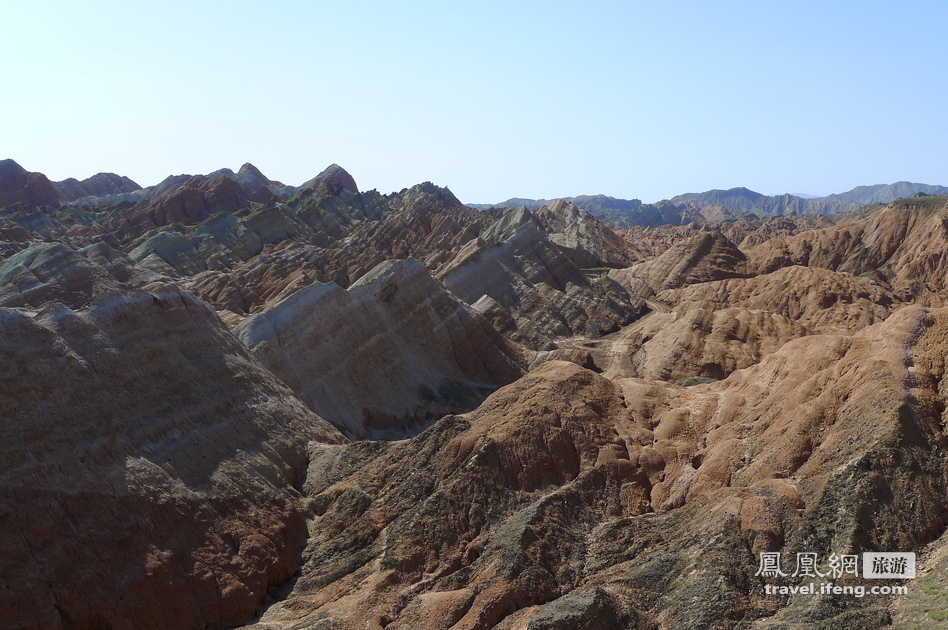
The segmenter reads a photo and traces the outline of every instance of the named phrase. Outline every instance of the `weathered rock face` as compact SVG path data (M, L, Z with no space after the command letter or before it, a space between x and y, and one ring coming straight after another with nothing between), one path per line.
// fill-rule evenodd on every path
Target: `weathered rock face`
M110 248L102 242L80 253L60 243L36 243L0 263L0 306L39 308L53 301L59 301L73 308L82 306L97 297L163 279L159 275L136 266L127 256Z
M318 510L302 574L287 599L264 613L259 628L361 627L368 623L390 628L720 628L766 619L776 623L847 628L883 627L888 619L887 601L826 596L781 600L764 595L763 579L756 575L759 551L846 553L886 549L916 549L941 535L948 521L948 471L939 392L946 368L941 348L948 331L948 310L905 309L853 336L819 335L791 341L756 365L715 384L688 388L637 379L610 381L570 363L551 362L499 391L471 414L446 417L410 442L315 448L306 487Z
M88 260L102 267L114 278L125 285L132 288L138 288L152 282L168 280L165 277L137 264L133 259L124 253L109 246L102 241L79 250Z
M160 290L113 295L80 312L52 305L34 319L16 310L0 309L0 424L5 435L16 437L0 443L0 565L4 586L0 591L0 615L8 628L185 628L218 627L248 619L259 606L268 586L285 581L297 568L299 546L305 537L308 509L294 487L305 469L307 440L341 443L344 437L303 405L225 330L211 308L170 286Z
M750 274L746 256L726 237L718 231L701 231L684 241L678 243L656 258L629 268L610 272L610 276L625 286L633 286L633 280L637 278L656 291L732 277L744 277Z
M265 203L271 199L274 195L264 181L259 180L255 177L242 174L234 173L231 169L224 168L209 174L208 177L213 177L219 175L223 175L237 184L249 202Z
M270 609L263 618L264 627L313 627L317 619L348 629L371 623L396 628L492 628L515 610L556 600L582 581L582 550L572 539L606 514L616 517L641 513L647 503L647 493L637 486L635 464L618 461L621 441L608 420L623 413L619 389L610 382L571 364L553 362L491 396L479 409L465 416L449 416L411 441L384 445L359 444L349 448L317 448L313 454L306 487L319 513L306 554L306 564L289 600ZM594 598L609 609L609 596Z
M171 276L182 275L191 275L206 270L207 263L204 257L199 253L191 239L186 235L172 228L162 228L147 234L139 244L129 251L129 257L136 261L141 265L155 272Z
M244 163L236 173L226 168L210 173L206 177L211 178L218 175L224 175L239 185L248 200L259 203L266 203L274 197L286 198L292 191L292 187L288 187L281 183L268 179L254 164Z
M448 292L416 261L393 261L382 264L345 290L334 284L314 284L299 291L270 308L241 322L233 331L272 372L284 380L315 411L353 437L388 431L395 433L409 431L447 413L471 409L497 387L513 381L522 374L520 355L483 318Z
M750 217L743 217L736 221L716 226L726 236L733 242L738 244L740 249L746 252L757 245L772 239L789 237L805 231L832 227L834 224L824 216L809 214L807 215L793 215L762 219Z
M809 330L799 323L779 313L766 310L736 307L716 309L696 306L663 313L655 313L639 320L624 330L605 352L617 353L628 365L613 366L606 374L613 377L629 376L673 382L693 378L722 379L734 371L753 365L791 340L810 334ZM598 353L594 352L591 357L595 365L609 366L607 358L596 363Z
M385 260L415 258L422 260L429 269L433 269L456 253L460 247L475 237L489 222L482 214L462 205L450 191L427 182L380 200L363 194L361 215L370 220L353 222L342 238L327 253L327 268L336 270L330 278L343 286L347 286ZM341 195L338 199L344 200L348 195Z
M652 294L653 288L647 282L663 285L661 277L642 274L642 265L612 273L630 285L631 292L650 297L649 304L653 310L620 332L593 343L586 343L594 364L612 378L630 376L674 382L691 378L723 378L735 370L749 367L790 340L817 332L851 333L884 320L899 304L887 286L871 279L819 268L788 267L769 274L694 283Z
M537 222L555 244L580 268L610 267L619 268L629 267L637 260L626 241L607 226L590 214L581 210L577 205L561 200L557 200L549 206L538 209L533 213Z
M524 208L510 211L475 239L463 246L454 258L440 267L436 275L449 289L470 304L475 304L485 295L508 312L517 329L510 337L534 349L544 349L552 338L583 334L594 337L615 330L634 319L644 307L641 301L635 301L616 283L604 277L592 284L579 268L549 240L534 221L531 213Z
M301 246L297 243L280 244L232 271L213 270L193 275L188 284L190 290L219 309L241 316L260 311L324 276L325 249L312 246Z
M891 292L872 279L823 269L796 266L781 269L773 273L747 278L734 278L692 285L658 294L657 299L679 307L688 306L720 308L731 306L774 312L801 323L809 329L819 331L854 331L885 319L895 302Z
M53 185L47 177L41 173L28 172L12 159L0 160L0 208L22 203L38 206L42 205L59 206L59 199Z

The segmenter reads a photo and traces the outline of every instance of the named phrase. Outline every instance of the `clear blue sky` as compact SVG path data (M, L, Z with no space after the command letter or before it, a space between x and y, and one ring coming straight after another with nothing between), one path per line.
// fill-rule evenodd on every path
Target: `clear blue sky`
M464 202L495 202L514 196L550 197L600 193L652 201L682 193L743 185L767 194L840 192L858 185L908 180L947 185L948 107L948 2L757 1L753 2L367 2L363 1L89 2L31 0L4 3L0 59L4 86L0 103L0 154L56 180L114 170L148 186L173 173L202 173L251 161L271 178L298 185L335 161L351 172L361 187L390 192L426 180L450 187Z

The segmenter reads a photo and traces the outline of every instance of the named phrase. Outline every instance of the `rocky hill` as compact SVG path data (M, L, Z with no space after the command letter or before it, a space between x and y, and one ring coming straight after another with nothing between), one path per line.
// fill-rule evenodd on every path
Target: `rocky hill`
M105 296L79 312L53 302L37 315L0 307L0 352L4 366L0 381L3 433L17 436L0 447L0 524L4 589L0 589L0 613L9 628L201 627L225 625L252 616L269 587L286 581L298 569L297 547L305 540L308 505L293 487L304 474L306 441L345 442L338 431L299 402L285 385L265 370L226 329L211 308L171 285Z
M446 188L427 182L389 194L358 189L352 176L334 164L298 188L271 180L250 164L203 175L176 175L144 190L109 174L54 183L9 161L2 163L0 223L0 424L9 437L0 448L0 617L8 628L350 628L555 629L892 628L933 627L943 615L948 483L944 357L948 351L948 196L913 196L839 216L800 214L770 217L748 210L771 199L746 191L635 207L646 224L616 229L570 201L480 210L465 206ZM760 575L760 553L856 555L870 551L917 552L920 573L905 596L767 595L766 585L800 585L799 577ZM880 582L842 574L833 583L865 588Z
M482 316L439 285L418 261L385 261L345 290L333 283L309 285L238 325L233 332L265 366L289 385L309 407L353 437L372 435L403 435L446 414L473 409L494 389L521 377L523 358Z
M59 206L59 197L54 186L46 176L41 173L28 172L11 159L0 160L0 208L21 204L36 206L42 206L46 205Z

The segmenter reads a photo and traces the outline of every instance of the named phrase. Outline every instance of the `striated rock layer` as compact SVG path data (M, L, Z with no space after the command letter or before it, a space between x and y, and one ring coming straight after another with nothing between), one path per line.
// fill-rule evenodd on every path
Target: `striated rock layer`
M334 284L315 284L304 288L270 308L241 322L233 331L266 367L286 382L315 411L352 437L388 431L402 432L448 413L472 409L497 387L514 381L523 373L519 352L499 335L482 316L448 292L416 261L392 261L383 263L345 290Z
M480 235L463 246L454 257L439 268L436 275L450 290L488 316L500 330L516 341L536 350L549 349L552 338L579 335L594 337L614 331L633 320L642 312L644 305L640 300L635 300L617 283L606 276L593 281L545 235L530 212L523 208L509 211Z
M307 441L342 443L345 438L293 396L289 389L259 365L206 305L170 286L161 290L107 295L79 313L57 304L44 309L35 319L15 310L0 308L0 427L7 438L0 443L0 617L7 628L215 628L245 620L254 614L270 586L287 580L298 567L298 550L305 537L308 508L294 487L305 470Z
M948 522L948 443L943 428L944 341L948 336L948 311L911 307L853 335L817 335L791 341L759 363L716 384L688 388L637 379L611 381L571 363L550 362L496 393L471 414L444 418L418 437L403 443L316 447L305 487L317 510L302 575L285 601L269 609L255 627L267 630L358 627L483 629L590 628L698 629L739 627L757 620L802 627L883 628L890 618L887 599L819 596L784 599L765 596L757 554L763 551L853 554L873 550L917 550L942 535ZM853 584L858 580L845 576L836 583Z

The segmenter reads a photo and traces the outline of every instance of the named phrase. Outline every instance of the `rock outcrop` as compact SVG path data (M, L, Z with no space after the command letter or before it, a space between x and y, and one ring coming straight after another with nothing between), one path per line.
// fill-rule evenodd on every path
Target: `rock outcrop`
M536 350L547 349L553 338L579 334L595 337L613 331L628 323L641 313L644 303L634 300L618 284L606 277L591 282L578 266L546 237L528 210L523 208L509 211L479 236L465 244L454 257L438 269L437 276L449 289L470 304L476 304L485 296L507 311L516 329L510 333L512 339Z
M40 308L53 302L61 302L72 308L78 308L99 297L131 288L138 288L167 278L138 265L125 254L101 242L78 251L60 243L36 243L0 262L0 306Z
M194 278L191 290L221 309L226 309L240 315L256 312L294 291L315 281L330 282L347 287L384 261L420 257L430 270L451 257L490 223L491 219L462 205L448 190L426 183L389 196L381 196L372 191L355 195L342 188L331 195L324 190L305 190L284 204L271 205L245 218L229 220L211 220L191 233L195 248L205 253L210 271ZM261 235L253 248L255 234ZM235 264L236 257L247 263Z
M717 230L699 232L671 247L656 258L625 269L611 271L609 276L625 286L635 287L635 279L641 280L656 292L688 285L733 277L747 277L750 271L746 256L725 236Z
M206 305L170 286L150 292L119 293L102 299L81 312L52 304L34 318L15 310L0 308L0 425L9 438L0 447L0 569L4 586L0 591L0 616L10 628L219 628L249 619L259 607L269 587L287 580L297 570L309 509L294 487L305 471L307 441L342 443L345 438L296 399L289 389L259 365Z
M40 240L40 236L14 222L6 220L0 220L0 260L4 259L24 249L34 242Z
M593 268L602 267L625 268L636 262L636 257L630 250L628 242L599 220L572 203L558 200L549 205L533 212L536 221L554 243L580 268Z
M47 177L41 173L28 172L12 159L0 160L0 209L20 203L36 206L48 205L53 206L59 206L59 198L53 185Z
M270 180L262 174L259 169L252 164L245 162L236 173L227 168L221 169L207 175L208 179L222 174L238 184L249 201L260 203L266 203L276 196L282 197L287 195L278 194L286 188L284 184Z
M743 307L715 308L711 305L686 307L669 312L656 312L637 321L617 335L602 352L606 354L618 354L619 364L608 370L607 375L613 377L632 377L675 382L697 378L723 379L736 370L752 366L790 341L812 332L800 323L778 312ZM593 363L609 368L609 357L599 358L600 352L592 352Z
M736 307L770 311L801 323L811 330L822 331L855 331L885 319L897 302L889 289L872 279L815 267L784 267L775 272L747 278L732 278L692 285L659 293L656 298L677 307L692 307L715 308Z
M243 321L233 330L261 362L293 389L311 408L352 437L411 432L445 414L473 409L493 390L518 378L523 372L518 351L510 345L479 315L444 289L417 260L384 262L346 290L334 284L314 284L302 289L268 309Z
M866 217L842 223L838 225L770 239L748 250L748 256L762 274L791 265L821 267L861 275L872 275L890 284L896 291L917 297L925 293L938 293L948 288L948 258L944 254L944 243L948 236L948 197L933 196L900 200Z

